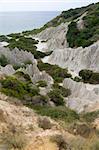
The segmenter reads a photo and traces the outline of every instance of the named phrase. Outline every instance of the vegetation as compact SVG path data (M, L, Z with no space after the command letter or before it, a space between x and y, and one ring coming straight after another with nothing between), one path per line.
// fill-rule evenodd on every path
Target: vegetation
M12 33L7 36L10 37L14 39L17 39L21 37L21 34L19 33Z
M32 83L31 79L29 75L24 73L25 72L19 71L18 71L13 75L19 80L21 80L25 82Z
M85 7L88 8L88 12L86 16L83 18L84 22L84 28L81 30L80 31L77 27L77 23L73 21L71 23L69 26L69 29L67 33L67 40L69 44L70 47L80 47L78 46L86 47L92 44L96 41L99 40L99 16L98 18L99 10L99 3L98 3L94 5L90 5L90 7Z
M0 42L5 42L3 41L8 42L8 38L4 35L0 35Z
M72 122L79 119L79 115L74 111L68 108L63 106L61 107L51 107L43 106L39 106L37 107L32 107L36 112L37 113L43 116L48 116L55 120L59 121L59 120L67 122Z
M97 118L98 118L99 114L99 111L94 111L92 112L88 112L81 115L81 118L87 122L87 123L91 123L92 122Z
M51 91L48 93L48 95L51 101L55 103L56 106L64 105L64 103L65 103L63 98L59 92L57 91L59 90L55 90L55 89Z
M24 64L14 64L13 67L16 71L17 70L20 68L26 68L26 65Z
M3 55L1 55L0 58L0 65L4 67L8 64L9 64L9 62L7 58Z
M61 23L70 21L75 19L80 16L85 12L89 10L90 8L94 6L94 4L92 4L86 7L78 8L74 9L70 9L66 11L64 11L58 16L53 19L47 23L42 27L38 29L36 29L29 31L21 32L24 34L22 35L36 34L37 34L49 27L55 27L61 24Z
M55 81L56 82L62 82L64 78L71 78L71 74L68 73L68 70L60 68L59 66L55 65L51 65L47 63L43 63L42 61L38 61L38 66L39 70L43 71L44 69L49 75L53 76L52 77Z
M88 70L84 69L86 70L81 70L79 73L79 75L83 80L85 83L95 84L99 84L99 73L91 71L92 70Z
M43 80L40 80L37 82L37 86L40 87L46 87L47 86L47 82Z
M12 39L9 39L9 45L6 46L10 48L10 50L12 50L16 47L20 50L22 50L30 52L34 55L35 59L37 59L42 58L51 54L51 52L49 53L45 53L38 51L36 51L37 47L34 45L38 44L38 41L31 38L26 38L26 37L14 34ZM19 39L16 38L17 36L18 38Z
M55 135L51 137L51 141L56 143L59 149L60 150L67 150L68 149L68 145L65 138L61 135Z
M2 85L2 88L0 90L2 92L9 96L11 96L24 100L26 95L29 97L31 97L37 95L38 95L39 91L39 89L34 87L33 87L27 83L25 82L23 82L14 77L9 77L11 76L7 77L5 77L7 78L0 81Z
M14 132L16 133L7 133L3 135L3 143L7 145L8 149L12 149L23 150L27 144L27 140L28 141L24 133L22 132L23 133L19 132Z
M80 77L76 76L76 78L75 76L73 80L77 82L82 82L82 79Z
M55 90L59 93L60 93L61 96L66 97L70 96L71 94L71 93L70 89L67 89L63 87L56 83L54 83L53 88Z

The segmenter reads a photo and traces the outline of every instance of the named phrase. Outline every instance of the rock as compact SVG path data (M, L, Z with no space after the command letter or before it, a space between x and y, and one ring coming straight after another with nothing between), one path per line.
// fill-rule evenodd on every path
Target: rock
M53 84L53 80L51 76L49 75L44 71L40 72L39 69L38 69L36 64L29 64L31 65L27 65L26 69L22 69L22 71L30 76L33 83L34 84L39 81L42 80L46 81L48 85Z
M69 68L67 69L72 70L77 73L81 70L84 69L89 69L94 71L99 72L99 41L98 41L92 45L88 47L82 48L83 47L75 48L76 49L70 48L60 49L58 48L55 50L53 52L50 56L48 56L41 60L45 63L54 64L58 65L63 68Z
M71 109L74 109L78 112L87 111L87 108L89 111L89 107L90 108L97 103L99 103L99 94L97 95L94 90L89 90L86 88L86 84L85 84L82 82L76 82L71 79L68 78L64 80L63 83L63 87L67 88L71 90L71 95L68 97L67 104Z
M37 63L36 62L33 55L32 54L32 53L26 51L20 50L17 48L13 49L12 52L9 48L1 47L0 48L0 55L3 55L9 60L10 64L14 65L15 64L20 64L25 62L30 61L33 63Z
M33 98L32 96L31 104L34 106L47 106L48 104L48 102L46 98L42 96L34 96Z
M68 24L70 23L62 23L62 24L56 27L51 27L46 29L40 33L35 36L35 37L41 39L39 40L44 40L48 41L45 43L47 44L45 48L45 50L43 48L43 51L53 51L54 50L57 48L58 48L62 49L68 47L68 44L66 39L66 35L68 28Z
M53 124L50 119L47 117L39 117L38 119L38 123L39 127L44 129L45 130L50 129L54 126L54 122Z
M78 20L77 23L77 27L80 31L81 30L84 28L84 22L83 18L87 15L88 12L86 12L78 18L76 19Z
M0 69L0 75L12 75L16 72L15 71L12 65L7 65L4 67L1 66Z

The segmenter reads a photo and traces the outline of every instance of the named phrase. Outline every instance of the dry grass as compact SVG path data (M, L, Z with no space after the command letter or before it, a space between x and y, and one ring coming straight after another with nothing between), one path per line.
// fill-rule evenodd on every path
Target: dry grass
M26 147L27 143L27 139L24 133L20 132L14 132L16 133L9 132L2 135L2 140L5 145L7 145L8 149L11 150L9 149L13 149L16 150L14 149L21 150L22 150Z

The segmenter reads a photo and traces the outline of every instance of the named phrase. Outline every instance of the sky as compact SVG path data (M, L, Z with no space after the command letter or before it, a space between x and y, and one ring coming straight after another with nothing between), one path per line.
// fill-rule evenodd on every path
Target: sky
M60 11L67 10L71 8L75 8L88 5L89 4L99 2L99 0L0 0L0 11Z

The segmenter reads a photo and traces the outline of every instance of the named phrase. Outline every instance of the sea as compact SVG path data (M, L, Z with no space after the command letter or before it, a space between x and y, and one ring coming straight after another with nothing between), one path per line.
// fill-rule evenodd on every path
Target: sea
M6 35L12 33L18 33L23 31L32 30L38 28L39 28L49 21L54 18L61 13L57 11L47 11L37 12L33 11L35 12L0 12L0 35Z

